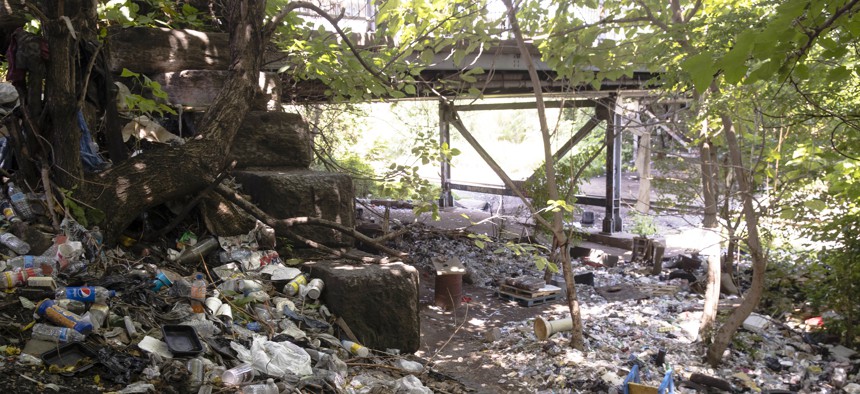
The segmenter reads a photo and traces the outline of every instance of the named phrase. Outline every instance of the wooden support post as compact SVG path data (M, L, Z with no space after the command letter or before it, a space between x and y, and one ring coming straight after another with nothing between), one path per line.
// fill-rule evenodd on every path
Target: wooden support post
M439 201L439 207L453 207L453 195L451 191L451 180L450 163L443 158L440 163L441 169L441 193ZM449 105L443 101L440 101L439 110L439 120L440 142L440 146L446 144L450 147L450 126L449 122L451 109Z

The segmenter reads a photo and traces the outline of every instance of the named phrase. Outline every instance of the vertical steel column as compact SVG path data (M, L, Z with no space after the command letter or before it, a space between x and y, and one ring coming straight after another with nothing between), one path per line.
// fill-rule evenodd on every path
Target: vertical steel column
M621 231L622 225L620 214L620 189L621 167L621 146L622 142L618 116L616 109L617 96L613 94L607 100L600 100L604 108L601 115L605 117L606 123L606 127L605 138L607 150L606 157L606 196L605 215L602 226L602 232L608 234Z
M439 200L439 207L453 207L453 195L451 191L451 174L450 163L443 159L440 164L441 168L441 194ZM450 147L450 125L448 121L450 118L451 112L450 104L440 99L439 110L439 120L440 146L446 144Z

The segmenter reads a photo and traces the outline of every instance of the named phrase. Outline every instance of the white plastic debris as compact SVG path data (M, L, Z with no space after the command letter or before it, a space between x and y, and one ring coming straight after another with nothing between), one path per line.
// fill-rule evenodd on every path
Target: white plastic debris
M424 366L420 363L404 359L398 359L393 363L395 367L405 370L411 373L419 374L423 372Z
M120 391L118 393L125 394L145 393L152 392L156 392L154 385L148 383L140 382L136 382L131 384Z
M283 377L289 373L294 375L305 376L312 374L311 359L305 350L289 342L276 342L270 341L260 336L255 336L250 350L235 342L231 342L230 346L236 351L239 359L253 365L256 370L264 374L277 377Z
M156 354L164 358L172 359L173 355L170 351L166 343L155 338L150 336L146 336L137 344L138 348L147 352Z
M431 394L434 392L423 385L423 384L418 378L413 375L407 375L396 381L394 386L396 394Z
M769 322L766 318L761 315L753 313L744 321L743 326L746 330L760 334L763 333L769 324Z

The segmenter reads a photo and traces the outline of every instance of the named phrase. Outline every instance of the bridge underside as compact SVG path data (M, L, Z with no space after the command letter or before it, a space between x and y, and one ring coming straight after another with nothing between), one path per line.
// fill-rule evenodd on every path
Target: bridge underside
M462 62L468 67L456 66L449 58L438 56L433 65L423 70L418 79L426 82L416 85L416 93L406 99L431 99L440 101L440 143L450 143L450 125L455 128L499 175L505 186L481 185L453 181L449 163L441 162L441 186L440 207L453 206L453 189L505 195L516 195L515 190L522 190L523 180L509 180L491 156L458 120L456 113L464 111L530 109L536 108L536 102L522 102L522 97L534 97L534 88L525 65L514 43L500 42L496 48L467 56ZM536 66L548 108L566 108L595 107L595 115L554 154L555 159L560 159L604 121L606 151L605 155L606 187L605 196L577 196L578 204L601 206L605 209L602 231L608 233L621 231L620 200L621 156L622 133L630 122L625 120L619 110L620 101L653 96L655 73L637 72L631 76L595 85L573 85L568 80L561 78L542 61L536 49L532 48L532 60ZM327 87L318 81L287 81L283 83L285 101L302 102L323 102L329 99L324 93ZM519 98L514 101L486 104L454 105L453 99L475 97L476 88L482 98ZM480 66L485 72L471 75L475 82L465 82L461 76L464 70Z

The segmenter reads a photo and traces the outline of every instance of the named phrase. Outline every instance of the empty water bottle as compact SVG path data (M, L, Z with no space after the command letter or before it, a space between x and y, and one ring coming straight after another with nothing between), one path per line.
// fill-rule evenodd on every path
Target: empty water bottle
M8 260L6 264L14 269L27 268L37 268L41 270L44 275L56 275L54 271L58 269L58 263L56 259L46 256L33 256L27 255L25 256L18 256Z
M204 308L203 304L206 297L206 290L207 284L202 273L195 273L193 281L191 285L190 295L189 295L193 312L196 313L204 313Z
M19 216L24 220L29 221L33 219L33 212L27 197L20 188L15 185L14 182L8 182L8 194L12 205Z
M42 271L37 268L26 268L22 269L16 269L12 271L3 272L0 278L0 290L14 288L26 284L29 277L40 276Z
M109 306L102 304L93 304L90 308L82 317L85 320L91 323L94 331L100 329L105 322L109 313Z
M8 232L0 233L0 243L1 243L19 255L23 255L27 254L30 250L30 245L19 238L13 234Z
M42 323L36 323L32 329L32 338L42 340L56 342L80 342L86 339L85 335L67 327L58 327L49 325Z
M180 264L186 264L199 262L207 254L220 247L220 245L217 239L212 236L201 241L192 246L186 247L174 261Z
M222 375L222 382L226 385L234 386L251 381L255 377L255 372L251 364L246 363L225 371Z
M116 295L116 291L107 289L100 286L82 286L80 287L62 287L57 289L55 293L55 298L59 300L62 299L67 299L91 303L105 304L108 300Z
M242 389L242 394L278 394L279 392L278 388L273 379L269 377L265 384L256 384L244 386Z

